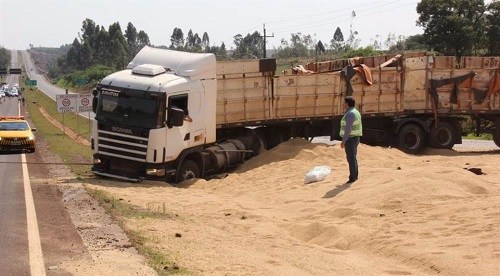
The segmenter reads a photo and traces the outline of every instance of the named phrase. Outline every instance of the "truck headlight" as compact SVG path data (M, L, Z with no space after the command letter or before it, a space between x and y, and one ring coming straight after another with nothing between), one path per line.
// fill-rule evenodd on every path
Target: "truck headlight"
M32 141L36 138L32 135L31 135L27 137L28 142L29 141Z
M102 163L102 161L98 158L94 158L93 160L93 164L98 165Z
M165 176L165 169L147 169L146 172L147 175L156 176Z

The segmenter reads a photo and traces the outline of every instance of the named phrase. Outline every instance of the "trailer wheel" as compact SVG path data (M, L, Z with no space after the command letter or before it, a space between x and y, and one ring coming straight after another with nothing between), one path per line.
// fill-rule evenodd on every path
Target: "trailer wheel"
M493 139L495 143L499 148L500 146L500 120L497 120L495 123L495 129L493 135Z
M414 124L408 124L403 126L399 132L398 136L398 140L399 148L403 151L407 153L414 154L419 152L424 147L425 141L425 137L422 129Z
M200 170L198 165L192 160L187 159L189 160L184 160L178 172L177 177L177 183L179 183L185 180L195 178L199 178L201 174L200 175Z
M430 134L430 142L431 146L435 148L446 149L451 149L455 144L456 133L455 129L451 123L447 122L439 122L437 127L432 127Z

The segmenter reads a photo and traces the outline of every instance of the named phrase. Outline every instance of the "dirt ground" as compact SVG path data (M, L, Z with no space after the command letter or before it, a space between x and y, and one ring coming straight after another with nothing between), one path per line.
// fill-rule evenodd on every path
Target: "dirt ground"
M195 180L175 186L160 182L146 181L136 184L105 180L92 184L78 182L64 166L48 166L55 183L62 192L69 213L91 256L84 261L60 264L60 269L76 275L152 275L156 274L137 253L123 232L84 190L82 185L104 191L138 208L167 214L166 218L126 219L126 227L148 238L150 247L155 248L185 271L195 275L458 275L495 275L500 269L500 199L500 173L498 169L500 150L487 148L481 145L458 146L455 150L430 150L421 155L407 155L396 149L359 145L360 180L352 185L344 184L348 171L343 150L337 145L315 144L295 138L247 162L223 179ZM329 166L332 170L325 180L304 185L306 172L319 165ZM50 154L41 141L38 146L47 162L59 163L58 157Z
M59 263L54 266L47 267L47 275L80 275L84 276L105 275L157 275L153 269L147 266L144 257L138 254L137 250L133 248L128 238L122 229L111 218L95 199L88 195L83 186L84 184L76 178L66 166L61 166L62 161L59 156L52 153L42 137L37 137L37 153L44 163L51 164L45 167L52 178L46 185L54 185L61 192L65 207L72 221L86 248L86 253L83 258L73 259Z
M496 275L500 269L500 195L500 150L465 149L461 150L430 150L421 155L407 155L396 149L360 145L358 152L360 179L352 185L344 184L349 174L344 152L338 145L314 144L301 139L293 139L251 160L223 179L196 180L174 186L158 182L124 183L113 181L101 181L88 187L105 191L138 207L170 214L167 218L126 219L126 227L141 233L149 239L148 245L158 250L194 275L468 275ZM306 172L319 165L329 166L332 170L325 180L304 185Z

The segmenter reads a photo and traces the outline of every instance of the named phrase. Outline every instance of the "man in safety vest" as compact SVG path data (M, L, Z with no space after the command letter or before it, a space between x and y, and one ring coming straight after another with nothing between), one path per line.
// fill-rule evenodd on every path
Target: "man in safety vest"
M348 181L345 183L351 183L355 182L358 178L357 148L362 134L362 124L361 115L358 110L355 109L355 99L349 96L344 98L344 102L346 108L346 112L341 120L340 131L339 135L342 137L341 148L345 148L346 156L349 166L349 172L350 172Z

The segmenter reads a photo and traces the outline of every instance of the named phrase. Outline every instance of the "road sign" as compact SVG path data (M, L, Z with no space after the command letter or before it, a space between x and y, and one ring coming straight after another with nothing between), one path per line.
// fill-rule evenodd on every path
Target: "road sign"
M78 112L91 112L92 110L92 95L90 94L79 94L77 100Z
M26 80L25 81L25 85L28 86L35 86L37 85L37 81L36 80L32 80L28 79Z
M60 94L56 95L57 109L58 113L65 113L70 112L74 113L81 112L92 112L92 94Z
M79 94L67 94L69 95L63 94L57 94L56 97L57 109L58 113L76 112L77 110L77 95Z
M77 78L76 81L77 84L80 85L84 85L88 83L88 80L86 79L81 78Z
M20 68L10 68L9 71L10 74L20 74L22 73Z

